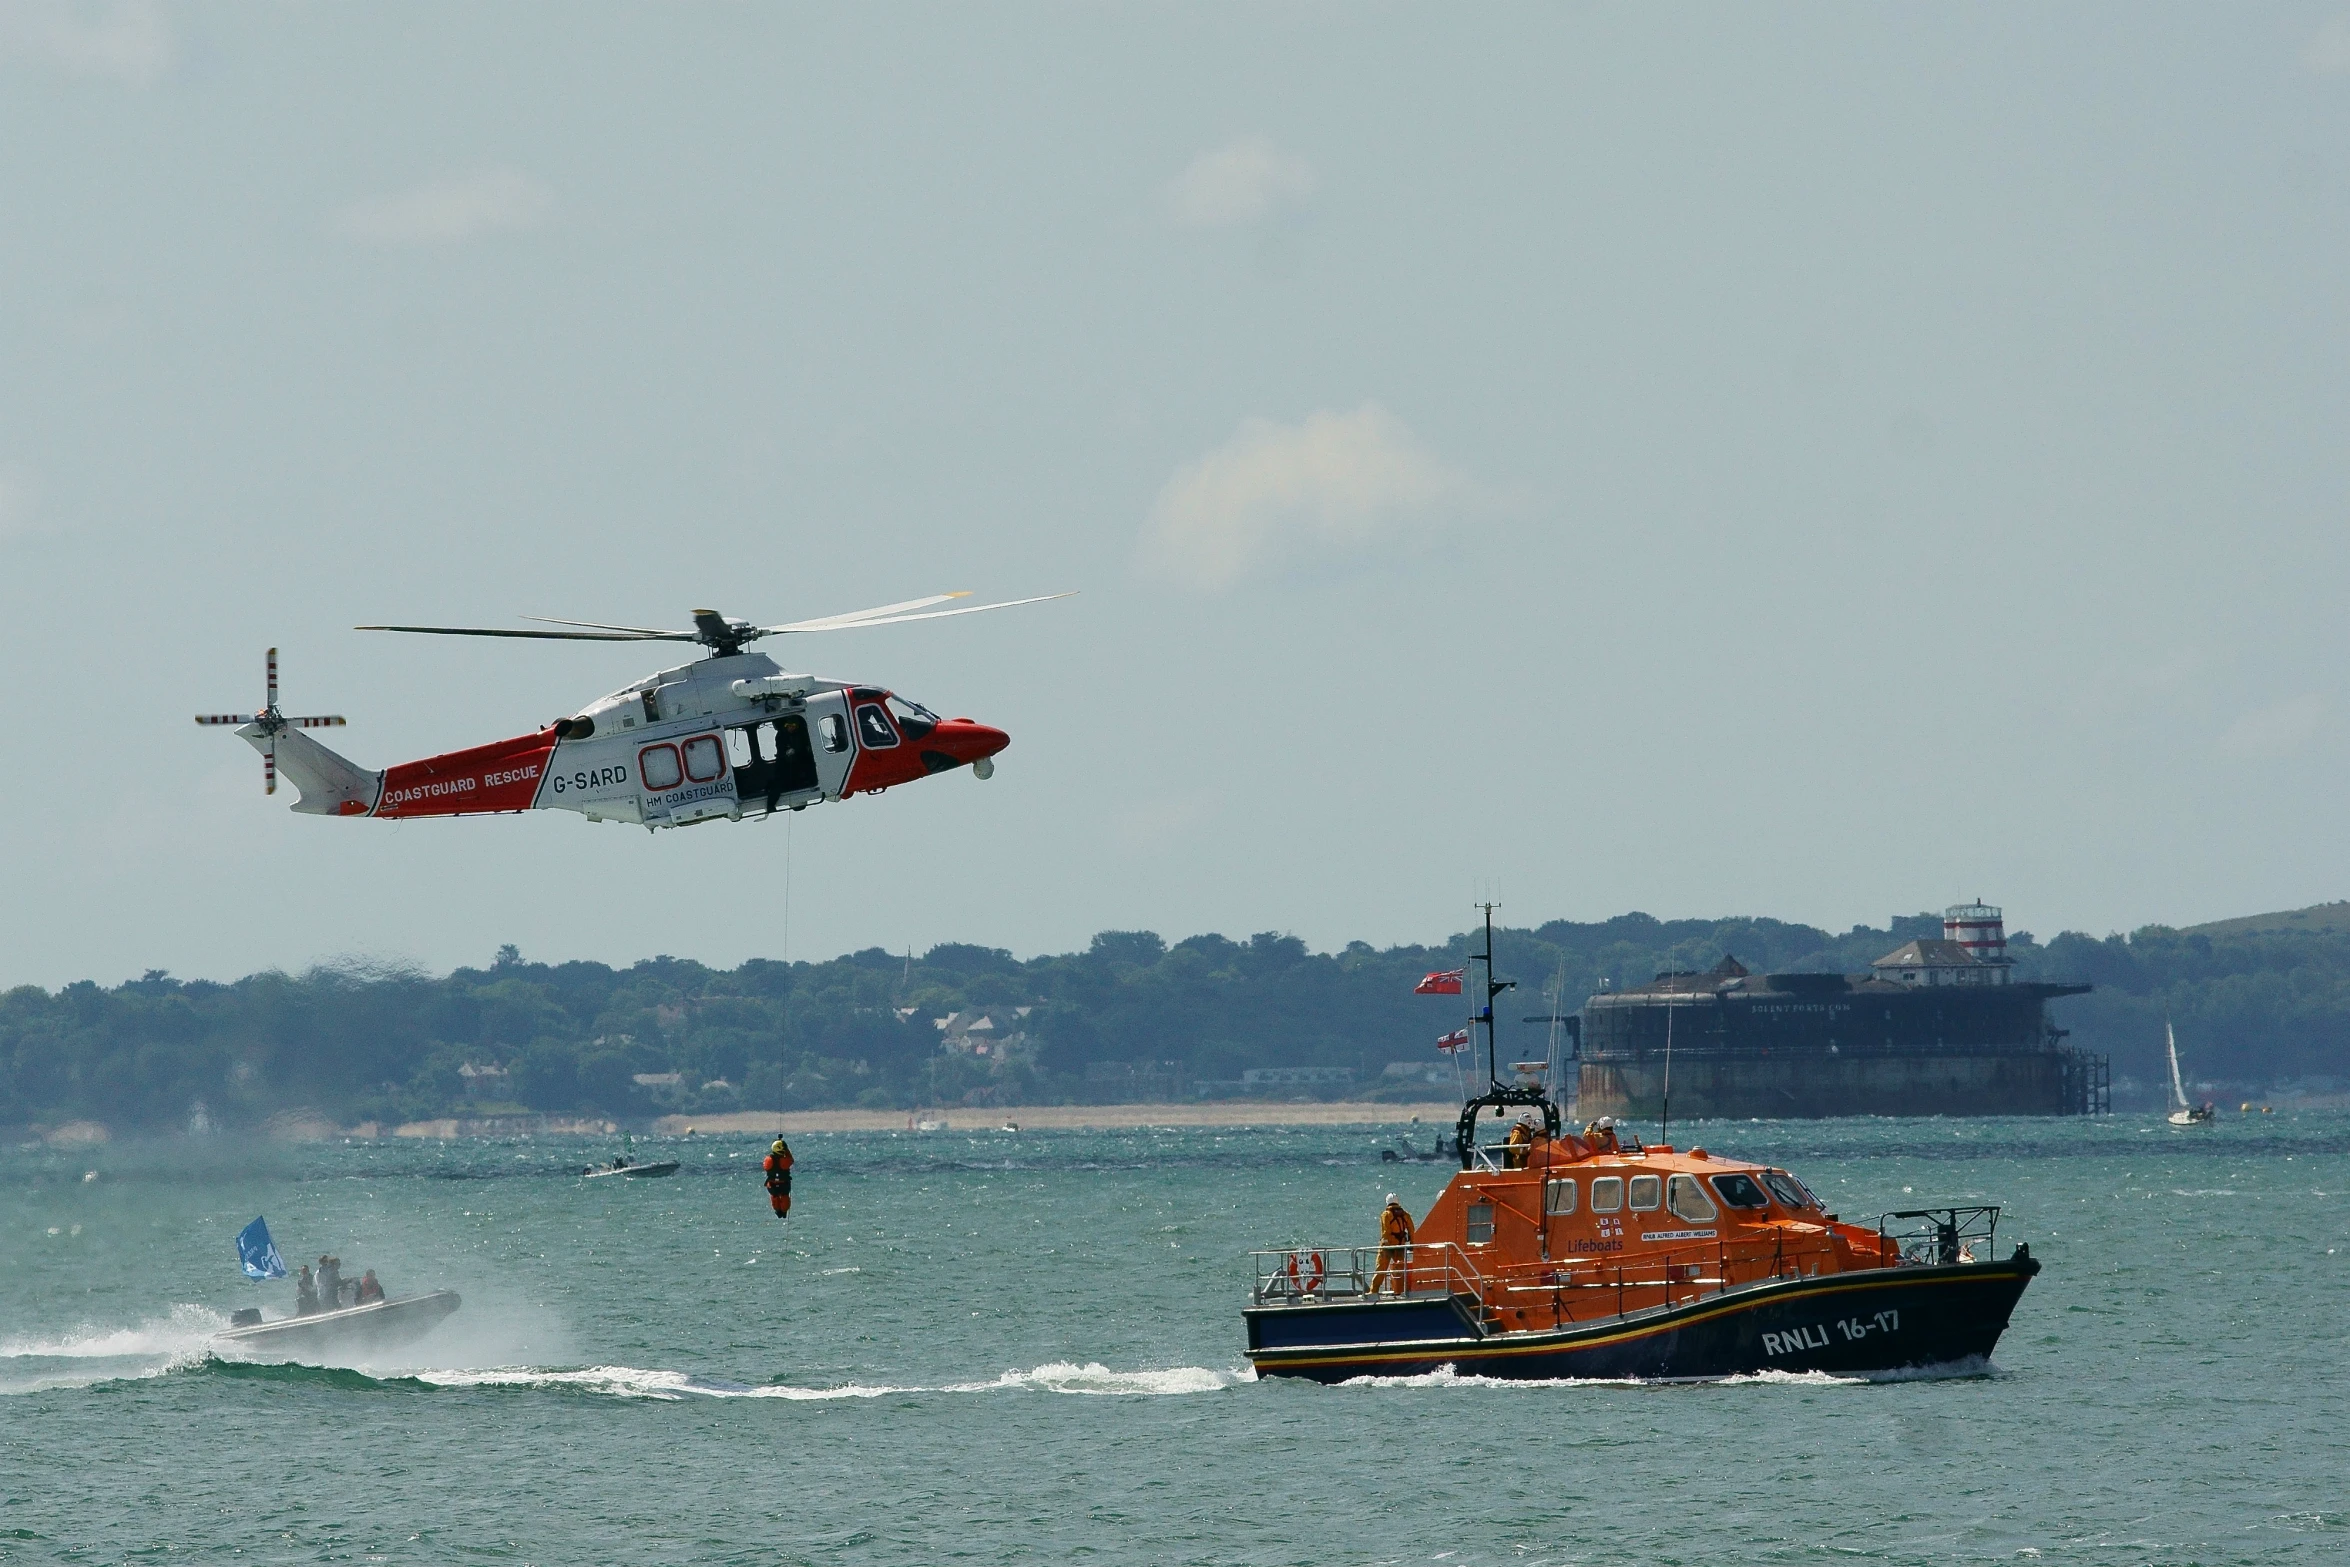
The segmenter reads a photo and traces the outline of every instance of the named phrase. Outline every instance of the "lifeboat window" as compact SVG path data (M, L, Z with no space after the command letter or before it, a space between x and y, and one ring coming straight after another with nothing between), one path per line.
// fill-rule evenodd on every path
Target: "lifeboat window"
M1629 1207L1637 1212L1656 1210L1661 1205L1662 1193L1662 1178L1655 1175L1636 1175L1630 1179Z
M909 740L918 741L925 738L935 730L939 721L936 715L919 705L892 694L887 701L889 711L899 730Z
M1799 1209L1817 1207L1817 1201L1797 1179L1783 1171L1765 1171L1761 1179L1785 1206Z
M1594 1177L1591 1198L1591 1209L1595 1212L1618 1212L1623 1206L1623 1178L1616 1176Z
M1492 1241L1494 1230L1494 1206L1489 1200L1469 1204L1466 1211L1465 1241L1469 1244L1486 1244Z
M1577 1182L1571 1178L1553 1178L1546 1182L1545 1213L1552 1215L1562 1215L1575 1213L1577 1203Z
M898 738L880 707L871 703L857 706L856 711L860 743L867 748L889 748L898 744Z
M1676 1174L1670 1177L1667 1187L1667 1207L1676 1217L1693 1222L1712 1221L1717 1215L1717 1207L1707 1196L1701 1183L1692 1175Z
M644 748L639 755L640 775L646 787L657 792L677 787L682 780L682 775L678 751L672 746L664 744Z
M1712 1183L1725 1202L1735 1208L1759 1208L1768 1206L1769 1197L1754 1179L1744 1173L1726 1173L1712 1177Z
M837 713L823 715L819 723L819 730L824 749L830 753L846 752L849 744L846 722L843 716Z
M721 744L715 736L703 735L688 739L682 748L686 777L696 782L710 782L724 776L725 764Z

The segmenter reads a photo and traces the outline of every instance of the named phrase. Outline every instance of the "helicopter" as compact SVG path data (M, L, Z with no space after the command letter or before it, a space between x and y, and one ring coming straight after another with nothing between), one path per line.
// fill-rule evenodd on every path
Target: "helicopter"
M791 673L745 644L770 636L859 629L1047 602L1069 594L939 609L969 592L952 592L776 626L762 626L705 609L693 611L690 631L525 617L563 630L422 626L360 626L362 631L533 639L699 643L710 651L697 662L661 670L525 735L378 770L365 768L312 739L306 730L344 726L341 715L289 717L279 707L277 648L267 650L265 704L259 714L199 714L198 725L231 727L263 756L265 793L274 794L280 771L301 791L292 810L313 815L402 819L558 809L654 829L759 817L866 794L965 766L984 781L1010 736L966 718L945 718L887 689Z

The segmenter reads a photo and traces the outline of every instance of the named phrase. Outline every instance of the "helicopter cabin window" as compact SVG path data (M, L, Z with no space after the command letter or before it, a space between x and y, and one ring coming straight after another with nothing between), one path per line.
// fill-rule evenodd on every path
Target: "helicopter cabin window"
M860 744L868 748L889 748L898 744L898 737L880 706L872 704L862 704L856 710Z
M725 762L721 745L716 736L702 735L687 740L683 747L684 768L688 778L696 782L710 782L721 778L725 771Z
M917 742L929 736L936 728L940 721L935 714L917 704L892 694L887 700L888 709L900 732L906 739Z
M1618 1176L1595 1177L1592 1184L1591 1209L1596 1213L1618 1212L1623 1207L1624 1187L1623 1178Z
M1662 1194L1662 1178L1655 1175L1637 1175L1630 1178L1629 1205L1634 1212L1652 1211L1660 1207Z
M849 745L847 726L844 717L837 713L823 715L818 726L823 748L830 753L846 752Z
M1787 1207L1801 1209L1818 1207L1817 1199L1795 1178L1783 1171L1765 1171L1761 1178L1778 1200Z
M1546 1182L1545 1203L1545 1212L1551 1216L1571 1214L1577 1209L1577 1182L1571 1178L1552 1178Z
M1768 1206L1769 1197L1755 1180L1743 1173L1724 1173L1711 1178L1715 1188L1725 1202L1735 1208L1760 1208Z
M760 759L753 755L753 736L756 730L747 726L729 728L726 732L726 742L729 764L737 773Z
M1489 1200L1468 1204L1466 1211L1465 1240L1467 1244L1485 1244L1492 1242L1494 1231L1494 1205Z
M1667 1182L1667 1207L1672 1214L1681 1219L1693 1222L1707 1222L1716 1218L1718 1211L1695 1176L1675 1173Z
M646 747L639 752L640 775L647 789L656 792L676 788L683 779L679 756L675 747L665 744Z

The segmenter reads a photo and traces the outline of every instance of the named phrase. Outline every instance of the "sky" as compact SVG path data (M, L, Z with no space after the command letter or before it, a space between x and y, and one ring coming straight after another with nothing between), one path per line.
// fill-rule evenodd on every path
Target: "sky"
M2039 935L2191 923L2346 896L2350 570L2350 8L2323 6L597 5L205 6L0 0L0 647L19 689L0 739L0 987L167 972L211 979L357 957L448 970L514 942L529 959L803 958L967 940L1031 956L1113 929L1294 933L1316 948L1441 939L1493 896L1505 921L1762 914L1839 929L1981 896ZM557 813L397 824L290 816L246 745L191 716L258 705L265 647L282 649L287 711L347 714L328 742L372 768L524 732L670 662L657 648L382 636L360 623L516 625L521 615L678 626L698 606L770 624L947 590L1077 597L994 614L790 640L788 666L877 685L1011 732L992 781L961 772L781 820L652 833Z

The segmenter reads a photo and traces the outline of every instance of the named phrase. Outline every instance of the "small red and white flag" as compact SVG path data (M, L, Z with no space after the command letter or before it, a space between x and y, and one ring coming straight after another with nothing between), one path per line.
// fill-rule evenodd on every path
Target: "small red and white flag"
M1471 1032L1469 1028L1464 1027L1440 1037L1437 1043L1437 1049L1442 1053L1450 1054L1468 1047L1471 1041Z
M1465 968L1453 970L1433 972L1427 975L1415 986L1414 994L1433 995L1458 995L1463 993L1463 981L1465 972Z

